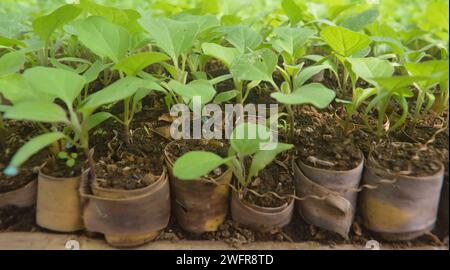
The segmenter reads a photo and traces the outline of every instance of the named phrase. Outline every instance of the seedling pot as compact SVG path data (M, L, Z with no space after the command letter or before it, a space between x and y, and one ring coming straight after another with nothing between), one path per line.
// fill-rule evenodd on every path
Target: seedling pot
M83 179L82 185L80 189L83 206L83 220L87 231L101 233L105 235L105 239L111 246L118 247L132 247L141 245L153 240L159 235L160 231L167 227L170 217L170 190L166 169L162 173L157 180L148 186L140 189L132 190L107 189L99 186L97 181L90 182L87 174ZM156 177L149 174L144 177Z
M174 163L170 158L168 154L169 144L165 150L165 159L169 173L171 189L173 196L173 210L178 222L183 230L194 233L200 234L200 233L217 231L219 227L224 221L228 211L229 193L229 184L232 178L232 171L229 169L217 178L211 180L215 183L202 179L186 181L181 180L175 177L172 172Z
M237 192L233 191L232 193L231 206L232 219L242 224L253 228L260 231L266 231L270 230L274 228L281 228L289 224L291 220L293 215L294 205L294 199L290 200L290 202L283 205L279 207L261 207L251 203L246 202L240 198Z
M448 236L449 230L449 186L448 175L446 175L444 183L442 189L440 204L439 209L439 216L438 221L439 233L443 236Z
M364 185L372 185L378 187L375 189L365 189L362 193L360 199L360 206L364 224L368 229L379 234L382 239L389 241L393 241L412 240L428 232L434 228L437 218L439 204L444 175L444 166L439 172L434 175L419 177L415 177L399 175L394 175L384 170L371 167L369 159L369 163L366 167L363 179ZM396 180L395 184L383 184L379 182L382 180Z
M60 232L72 232L81 230L84 228L81 216L81 208L80 199L78 191L82 177L86 172L79 176L68 178L58 178L44 174L40 169L38 179L36 215L36 223L40 226L47 229Z
M318 227L335 232L348 239L348 234L355 216L356 208L357 194L356 190L360 184L364 163L364 159L361 152L361 161L358 166L353 169L345 171L327 170L310 166L300 161L293 161L294 178L297 193L300 197L309 196L315 196L311 198L297 202L298 210L301 216L309 223Z
M7 206L15 206L23 208L33 206L36 202L37 184L37 180L33 180L24 186L12 191L7 192L3 193L0 193L0 208Z

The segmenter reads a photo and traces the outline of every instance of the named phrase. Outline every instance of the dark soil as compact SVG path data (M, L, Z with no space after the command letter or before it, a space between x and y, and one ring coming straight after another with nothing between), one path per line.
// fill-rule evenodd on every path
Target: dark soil
M369 159L369 165L378 168L387 170L392 173L411 176L429 176L438 173L442 168L442 164L435 149L432 146L424 147L420 144L398 143L385 143L378 146L371 154L372 159Z
M295 189L292 176L289 171L290 165L290 156L284 153L276 162L269 164L265 169L261 170L251 183L248 188L256 192L261 195L267 195L262 197L247 191L244 195L244 200L262 207L279 207L291 201L293 199L289 195L295 195ZM281 197L285 197L283 200L267 192L273 192Z
M170 146L167 150L170 160L175 163L175 161L183 155L191 151L206 151L214 153L222 157L227 157L228 145L227 141L209 140L180 140L170 145ZM227 165L222 165L217 169L211 172L206 178L213 179L217 178L221 175L228 170Z
M37 175L35 170L27 168L21 170L19 174L15 176L9 177L4 175L3 172L3 165L0 164L0 193L4 193L16 190L26 185L32 181L35 180Z
M20 208L13 206L7 206L9 207L0 208L0 231L7 232L14 231L18 231L33 232L42 230L35 224L35 207L24 208Z
M53 158L48 159L46 165L41 168L41 171L45 174L49 176L60 178L69 178L78 176L82 174L85 158L83 154L79 154L74 166L72 167L67 166L65 160L60 159L52 157Z
M305 106L299 110L296 117L295 136L294 142L300 159L306 164L320 168L334 170L349 170L355 168L360 164L362 157L361 153L355 143L352 135L347 135L338 121L330 111L318 111L314 108L309 106Z

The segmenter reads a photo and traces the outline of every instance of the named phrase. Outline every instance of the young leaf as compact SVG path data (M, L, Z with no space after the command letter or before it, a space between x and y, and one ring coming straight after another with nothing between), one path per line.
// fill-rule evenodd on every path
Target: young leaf
M87 122L87 129L90 130L94 128L102 123L112 117L114 117L111 113L107 112L99 112L89 116L86 120Z
M77 98L86 83L85 78L73 72L60 69L45 67L36 67L25 70L24 76L27 81L35 91L47 94L59 98L65 102L68 106L72 106L73 101Z
M296 4L293 0L283 0L282 2L282 6L283 10L289 18L290 21L292 25L294 25L301 21L304 9Z
M435 60L431 61L427 61L418 63L406 63L405 66L409 72L413 76L424 76L429 77L429 80L421 81L419 84L424 90L439 82L448 80L449 76L449 62L442 60Z
M239 93L239 91L235 90L229 90L231 91L222 92L216 95L216 96L214 99L214 103L216 104L220 104L224 102L228 101L236 97Z
M17 168L19 167L32 156L44 148L61 139L65 137L64 133L58 132L53 132L38 136L34 138L29 141L18 150L13 157L11 161L9 166Z
M277 142L276 148L272 150L262 150L256 153L253 158L252 161L247 178L247 181L250 181L257 173L263 169L275 159L277 155L292 148L294 146L290 144L278 143Z
M51 101L53 98L46 95L42 95L42 94L32 90L31 86L27 82L22 75L14 73L15 74L11 74L1 77L0 78L0 93L8 100L13 104L23 101L28 100L34 100Z
M227 162L227 160L215 154L210 152L198 151L193 151L185 154L181 157L177 159L175 163L173 168L173 172L174 176L181 180L195 180L200 178L206 175L215 169Z
M25 56L22 52L18 51L14 52L11 52L4 55L0 57L0 77L9 74L18 72L21 69L25 62Z
M198 25L195 23L178 21L167 18L160 18L156 19L148 18L143 18L139 21L159 47L173 59L178 59L181 54L184 54L189 52L193 46L196 35L198 31Z
M96 80L97 79L99 74L106 69L112 66L112 64L110 63L104 64L102 61L98 60L97 59L83 74L84 78L85 76L86 82L86 83L90 83Z
M312 29L300 27L293 28L289 27L280 27L275 29L275 31L277 38L273 41L273 45L276 50L281 53L284 52L288 53L291 57L297 58L299 50L303 49L305 44L316 32Z
M220 45L213 43L203 43L202 45L202 49L205 54L218 59L224 63L228 68L230 68L232 63L237 56L239 55L239 52L236 48L232 48L224 47Z
M36 101L23 101L25 102L20 102L9 108L3 116L8 119L21 120L42 122L49 123L57 123L59 122L64 123L68 123L69 121L66 116L66 112L59 106L53 103Z
M429 79L428 77L420 76L395 76L391 77L376 78L372 79L377 83L377 85L386 90L392 91L395 90L404 88L413 84L416 83Z
M78 106L78 111L85 113L91 113L101 106L108 104L112 104L118 101L122 100L135 94L137 90L141 88L145 88L146 84L145 80L134 77L126 77L91 95Z
M360 13L352 15L345 19L341 24L341 26L342 26L356 32L363 30L366 26L375 22L379 15L379 12L377 8L370 8Z
M47 44L52 34L55 30L72 21L80 15L81 11L77 6L69 4L60 7L51 13L47 15L36 18L32 23L33 31Z
M347 60L351 65L353 72L359 77L370 83L374 84L373 78L382 77L389 77L393 75L394 71L394 67L389 61L376 58L372 57L366 58L348 58Z
M326 69L330 69L330 66L326 64L323 64L319 65L315 65L307 67L301 70L301 71L294 79L294 89L301 87L304 83L317 74Z
M285 94L280 92L272 93L271 97L281 103L295 105L310 104L320 109L326 108L333 100L336 94L334 91L329 89L321 84L317 83L312 83L301 87L295 90L289 94Z
M240 56L233 61L231 68L231 72L235 78L239 80L258 81L266 81L271 82L273 79L272 74L275 70L278 61L277 57L275 53L269 49L263 49L246 54Z
M116 69L126 73L129 76L135 76L141 71L148 66L152 65L152 64L168 60L169 58L164 54L156 52L144 52L140 53L136 53L122 60L113 67Z
M320 35L325 42L338 54L345 57L349 57L365 48L370 45L371 39L367 35L360 33L355 32L350 30L343 27L335 26L330 26L323 29L320 33Z
M244 123L237 126L234 130L231 136L230 140L231 148L242 157L247 155L251 155L261 150L262 143L268 143L271 141L272 135L269 129L265 126L259 124L249 123Z
M186 85L180 83L177 81L173 80L169 82L169 86L173 89L175 93L184 98L188 99L189 101L196 96L201 98L201 105L206 104L210 102L215 96L216 92L212 84L207 81L203 80L199 80L193 81Z
M234 25L223 28L223 32L225 33L225 39L236 48L238 49L241 54L245 53L249 50L254 50L258 48L261 44L263 40L260 34L256 32L248 26L244 25Z
M130 36L126 29L118 25L112 23L101 17L92 16L85 19L74 24L74 26L78 32L78 37L81 42L94 53L102 57L107 57L115 63L117 63L125 57L130 46Z

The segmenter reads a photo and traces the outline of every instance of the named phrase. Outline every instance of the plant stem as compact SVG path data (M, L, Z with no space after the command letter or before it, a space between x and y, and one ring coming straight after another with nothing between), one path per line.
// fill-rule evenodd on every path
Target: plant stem
M237 91L238 91L238 95L236 97L236 101L241 104L244 102L243 95L242 90L243 92L243 87L242 82L234 78L233 79L234 85Z
M130 136L129 132L130 118L130 97L129 97L124 100L124 138L127 145L131 144L130 143Z
M414 126L416 125L418 120L420 116L420 114L423 104L425 97L425 91L420 90L420 91L417 98L416 104L415 111L412 122Z
M289 116L290 127L289 132L289 142L292 143L293 143L294 137L294 131L295 117L294 113L290 104L287 104L286 106Z

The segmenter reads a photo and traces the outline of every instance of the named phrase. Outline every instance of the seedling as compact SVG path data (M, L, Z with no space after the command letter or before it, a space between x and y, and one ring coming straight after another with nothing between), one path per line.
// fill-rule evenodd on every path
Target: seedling
M76 153L68 153L64 151L62 151L57 154L58 159L65 161L66 166L70 168L74 167L74 166L76 163L76 159L78 158L78 154Z

